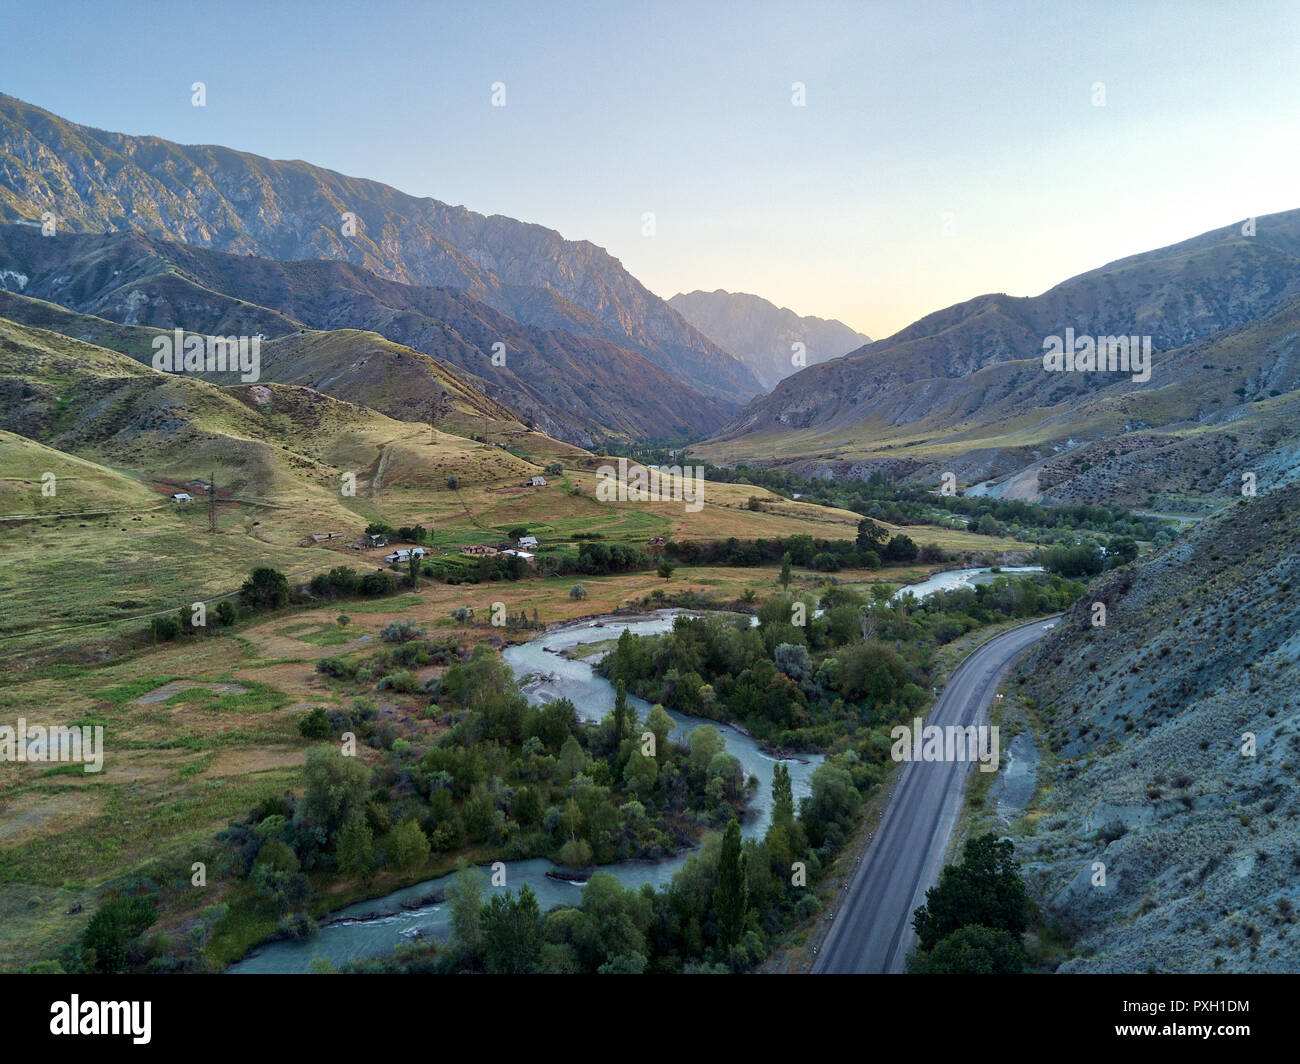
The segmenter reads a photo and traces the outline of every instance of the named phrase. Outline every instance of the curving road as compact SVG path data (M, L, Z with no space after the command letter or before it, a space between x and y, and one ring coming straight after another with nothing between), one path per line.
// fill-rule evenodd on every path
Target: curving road
M960 807L970 762L908 762L897 775L887 810L847 890L837 898L833 923L812 969L815 974L864 973L900 973L916 938L911 926L912 911L923 903L926 890L936 882ZM1042 618L989 640L965 659L954 673L924 723L942 726L986 723L987 711L996 690L1018 657L1055 625L1057 618Z

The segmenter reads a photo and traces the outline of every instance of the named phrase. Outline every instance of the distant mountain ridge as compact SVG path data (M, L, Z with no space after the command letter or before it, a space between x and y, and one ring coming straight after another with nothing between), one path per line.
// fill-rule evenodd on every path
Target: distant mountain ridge
M626 271L615 257L589 241L566 240L554 230L498 215L486 216L428 198L417 198L378 182L350 177L300 161L276 161L218 146L186 146L153 137L137 137L80 126L11 96L0 94L0 221L34 220L51 210L63 230L86 232L139 231L199 246L281 260L327 259L354 263L382 277L409 285L457 288L526 325L600 339L631 347L688 385L721 402L739 406L761 390L757 380L742 362L706 338ZM355 235L344 236L347 215L353 216Z
M712 292L698 290L673 296L667 302L688 322L720 346L734 354L752 370L765 390L770 390L781 380L802 368L855 352L872 340L839 321L799 315L787 308L780 308L758 296L719 289ZM795 363L795 344L802 344L802 363Z
M1147 447L1177 444L1198 472L1179 471L1177 479L1209 489L1231 473L1231 448L1216 457L1197 454L1213 435L1257 435L1261 453L1278 450L1280 476L1290 433L1274 423L1276 407L1300 396L1300 336L1289 327L1300 307L1300 210L1256 218L1252 236L1235 223L1165 248L1131 256L1065 281L1035 298L988 294L939 311L858 353L802 370L747 406L721 434L699 446L698 453L721 465L745 461L787 466L815 475L864 476L877 468L898 477L937 481L948 470L964 485L1017 477L1017 497L1067 501L1106 501L1114 489L1131 502L1156 493L1149 478L1130 475L1143 461L1129 458L1127 479L1106 475L1145 436ZM1079 336L1149 335L1154 353L1151 379L1140 383L1126 373L1054 373L1043 370L1044 339L1072 328ZM1039 485L1036 474L1044 466L1049 476Z
M39 229L23 225L0 225L0 288L115 322L170 330L177 327L207 334L283 337L303 329L368 331L447 363L476 387L546 434L586 447L605 437L634 438L697 436L723 423L727 409L695 391L639 353L606 340L523 325L457 289L414 286L384 279L357 265L333 260L277 261L198 248L135 232L41 236ZM430 400L439 388L414 358L407 367L411 375L401 407L379 404L387 413L405 418L418 408L421 381ZM307 363L299 362L295 383L312 381ZM339 394L365 402L365 393Z

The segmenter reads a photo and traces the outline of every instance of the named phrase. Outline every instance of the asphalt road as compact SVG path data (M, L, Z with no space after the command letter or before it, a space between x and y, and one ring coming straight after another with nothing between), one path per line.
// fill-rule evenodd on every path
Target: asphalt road
M926 890L936 882L959 811L971 762L906 762L897 776L887 810L849 886L833 904L834 920L812 969L815 974L901 972L916 937L911 925L913 910L923 903ZM924 723L942 726L984 724L994 693L1018 657L1058 622L1056 618L1043 618L995 637L970 654L956 670Z

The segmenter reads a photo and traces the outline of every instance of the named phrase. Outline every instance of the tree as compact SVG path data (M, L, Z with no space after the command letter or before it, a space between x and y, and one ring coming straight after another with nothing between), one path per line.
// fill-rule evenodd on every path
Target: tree
M931 951L914 953L907 958L907 970L914 974L1019 974L1024 971L1026 960L1024 951L1018 937L1005 930L989 928L981 925L968 925L939 940Z
M647 715L645 722L645 730L652 732L655 737L655 755L657 759L667 760L668 750L667 745L671 734L677 727L676 722L661 705L655 704Z
M782 557L782 562L779 579L780 585L787 590L792 577L791 556L787 550Z
M791 780L788 769L783 763L778 762L774 765L772 786L773 808L771 823L773 827L783 827L788 830L794 822L794 806Z
M576 738L570 734L561 747L558 759L558 768L562 779L571 779L581 773L587 762L586 754Z
M340 872L349 879L368 883L375 867L375 856L372 831L364 815L355 813L350 816L341 833L337 849L337 855Z
M427 864L431 849L430 844L419 824L414 818L408 818L396 827L390 834L386 848L390 863L403 873L411 873Z
M621 678L616 681L616 694L613 712L614 722L614 742L616 751L619 742L626 736L628 729L628 705L626 695L626 685Z
M297 819L306 826L323 829L330 839L334 839L353 812L363 812L369 800L370 771L354 757L344 756L334 748L326 746L313 749L308 755L304 769L306 791L296 810Z
M323 707L314 707L299 718L298 725L299 734L306 738L313 739L327 738L331 730L329 718Z
M525 883L517 898L495 894L482 911L480 917L486 962L488 971L494 974L527 974L537 970L543 947L541 912L536 897L530 886Z
M747 908L747 876L737 820L733 817L729 820L720 850L716 885L713 897L718 929L718 943L727 951L739 941L744 925Z
M470 866L463 859L458 863L456 877L446 889L446 899L451 908L452 940L466 955L476 958L482 954L483 940L481 919L482 895L487 879L483 872L476 867Z
M564 843L559 852L559 858L561 863L573 868L584 868L588 866L592 857L592 847L583 839L570 839Z
M1121 536L1113 539L1107 544L1107 565L1111 568L1116 568L1134 561L1138 555L1139 549L1138 544L1132 536Z
M961 864L944 866L937 885L927 891L925 904L914 911L913 924L923 950L932 950L943 939L967 925L978 925L1019 935L1027 927L1027 892L1014 857L1014 847L1010 840L998 840L991 832L966 842Z
M700 725L693 729L689 734L690 760L692 767L700 771L707 771L707 767L714 757L724 749L724 742L718 730L710 725Z
M658 576L666 580L672 577L674 570L673 564L666 559L661 559L657 567L657 572Z
M658 764L655 758L644 756L638 747L629 757L623 771L624 780L629 788L640 797L644 797L652 791L659 775Z
M907 536L900 533L891 538L884 548L882 555L885 561L904 562L913 562L919 554L919 547Z
M881 553L889 538L889 533L885 528L869 518L864 517L858 524L857 531L856 545L860 550Z
M287 577L276 569L264 566L253 569L249 578L241 585L240 596L242 601L251 608L268 609L278 609L287 604L290 597L290 589Z
M408 579L412 589L418 588L418 581L421 558L412 552L408 557Z
M583 585L579 583L572 586L569 592L570 597L576 600L585 599L588 593Z
M217 604L216 611L216 617L219 624L228 627L234 624L237 618L237 612L233 602L227 599L223 599Z
M797 682L802 682L812 676L812 663L806 646L799 644L779 643L773 651L773 659L779 671Z
M459 486L459 481L457 476L453 475L448 477L447 482L447 487L451 490L456 490Z
M126 967L126 947L156 920L154 904L146 898L124 895L111 900L92 917L83 934L82 943L87 955L87 963L96 971L110 974L120 972Z

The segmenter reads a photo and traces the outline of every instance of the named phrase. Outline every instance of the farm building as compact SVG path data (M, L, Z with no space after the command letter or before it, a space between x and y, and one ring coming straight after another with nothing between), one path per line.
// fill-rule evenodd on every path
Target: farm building
M518 547L522 549L536 549L539 545L537 538L530 535L521 537L518 541Z
M467 555L495 555L499 553L497 548L479 544L461 547L460 552Z
M185 503L192 501L192 496L188 493L181 492L177 493L173 493L170 499L174 502Z
M522 486L529 487L533 487L546 486L546 481L545 477L538 475L539 476L534 476L522 482Z
M299 541L301 546L308 546L343 537L343 532L328 532L326 533L312 533L305 537Z
M419 559L425 556L424 548L416 547L411 549L403 548L399 549L385 557L385 561L391 564L409 561L412 557Z

